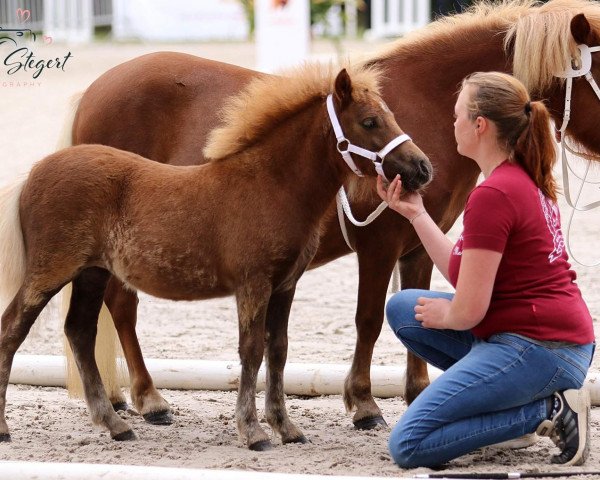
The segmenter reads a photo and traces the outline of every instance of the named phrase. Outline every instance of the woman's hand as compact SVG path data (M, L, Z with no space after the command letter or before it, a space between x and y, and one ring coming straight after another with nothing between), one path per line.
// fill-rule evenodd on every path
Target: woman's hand
M417 300L417 304L414 309L415 313L415 319L421 323L423 327L437 329L451 328L445 324L444 320L450 308L451 302L450 300L442 298L433 298L419 297Z
M412 192L402 194L402 183L399 175L398 174L386 188L383 178L380 176L377 177L377 191L379 195L388 205L392 209L410 220L414 218L418 214L424 210L422 197L418 193Z

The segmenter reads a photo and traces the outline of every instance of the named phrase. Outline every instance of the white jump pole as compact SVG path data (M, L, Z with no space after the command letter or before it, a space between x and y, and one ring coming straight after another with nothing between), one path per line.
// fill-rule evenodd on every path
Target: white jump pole
M241 368L239 361L229 361L146 359L146 364L157 388L225 391L238 390ZM289 363L285 366L285 393L290 394L314 396L323 395L342 394L344 381L349 369L348 365L327 364ZM66 387L66 362L64 356L34 355L15 355L9 382L15 384ZM376 397L387 398L403 395L405 380L405 368L386 366L371 366L372 392ZM263 364L259 372L256 388L260 391L265 389L265 369ZM436 369L430 369L430 378L436 378L441 372Z
M291 474L248 471L195 469L139 466L96 464L58 463L32 462L0 462L1 480L79 480L83 479L92 480L146 480L150 479L173 480L384 480L384 477L369 477Z
M146 364L157 388L231 391L238 389L241 367L238 361L176 360L158 359L146 359ZM288 363L285 368L284 387L287 394L314 396L343 394L344 381L348 371L348 365ZM14 360L9 382L15 384L66 387L66 365L64 356L32 355L16 355ZM406 368L372 365L371 370L372 393L377 398L389 398L404 395ZM596 406L600 405L600 375L596 373L589 373L585 384L590 393L592 405ZM257 388L260 391L265 389L265 371L263 365L259 372ZM429 367L430 380L437 378L442 373L438 369Z

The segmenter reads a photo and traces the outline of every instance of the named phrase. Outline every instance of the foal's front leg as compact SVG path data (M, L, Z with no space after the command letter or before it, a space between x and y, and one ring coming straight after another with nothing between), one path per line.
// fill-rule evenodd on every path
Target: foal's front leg
M265 326L265 320L270 291L270 286L249 284L239 290L236 295L239 323L239 353L242 367L236 407L236 416L238 431L250 450L264 451L272 447L269 437L259 424L256 409L256 389L257 375L262 361L264 350Z
M307 443L306 437L302 433L289 419L285 405L284 390L284 369L287 357L288 342L287 337L288 320L291 306L295 291L295 287L284 292L275 293L271 296L268 307L266 319L266 358L267 364L265 410L266 418L271 427L281 436L283 443Z

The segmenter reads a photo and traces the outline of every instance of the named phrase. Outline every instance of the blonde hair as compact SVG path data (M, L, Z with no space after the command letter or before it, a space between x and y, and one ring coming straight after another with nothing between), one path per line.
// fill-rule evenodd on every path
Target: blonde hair
M550 127L550 117L547 109L541 101L532 101L524 85L513 76L498 72L476 72L463 79L462 88L472 86L471 97L466 105L472 120L480 116L488 119L494 123L497 129L497 142L511 155L511 159L521 165L545 195L556 202L557 196L557 186L552 171L557 158Z

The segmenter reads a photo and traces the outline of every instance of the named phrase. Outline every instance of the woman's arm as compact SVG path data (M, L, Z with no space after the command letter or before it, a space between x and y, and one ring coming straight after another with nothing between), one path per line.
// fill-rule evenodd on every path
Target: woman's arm
M448 270L450 255L454 244L449 240L427 213L424 207L421 196L417 193L406 193L400 198L402 187L401 178L397 175L387 188L384 186L382 178L378 176L377 183L377 189L380 196L383 200L387 202L389 207L402 215L410 221L419 237L428 254L444 277L449 281Z
M467 249L463 251L455 296L452 301L441 299L431 299L420 297L417 302L415 319L422 322L423 327L439 329L467 330L477 325L484 317L489 307L497 271L502 257L501 253L495 251L482 249Z

